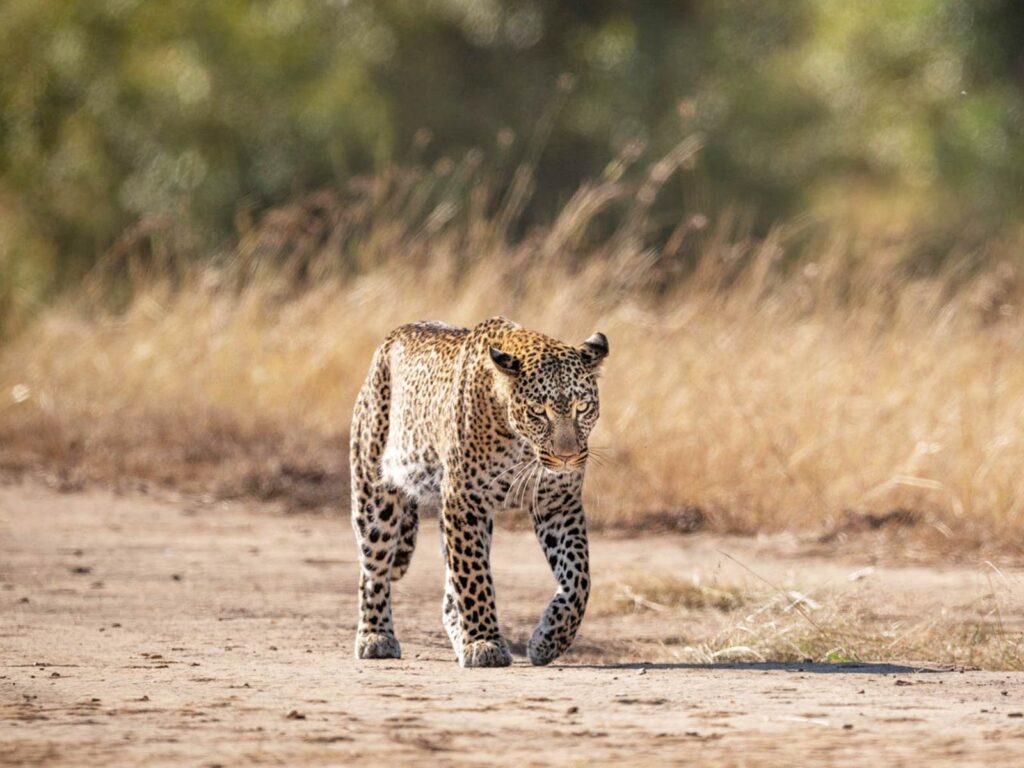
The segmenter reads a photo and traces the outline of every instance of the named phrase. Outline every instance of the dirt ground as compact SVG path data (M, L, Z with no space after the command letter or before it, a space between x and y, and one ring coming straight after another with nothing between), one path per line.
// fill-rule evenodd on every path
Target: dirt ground
M518 660L507 670L459 670L440 625L441 565L435 534L425 527L409 576L396 587L396 622L405 657L399 661L357 662L351 657L355 614L356 552L345 517L289 517L238 505L207 506L93 492L63 495L32 485L0 487L0 765L288 765L415 764L516 765L687 764L707 766L877 765L1024 765L1024 674L938 669L916 664L673 664L665 639L685 631L685 616L588 614L576 646L556 667L532 668L523 658L523 644L553 587L532 535L499 530L494 552L499 611ZM594 579L639 562L650 568L711 572L732 566L722 551L779 579L795 572L818 581L846 578L858 564L826 558L795 557L777 540L660 537L644 539L598 538L592 542ZM930 611L977 594L977 568L876 567L871 579L894 602Z

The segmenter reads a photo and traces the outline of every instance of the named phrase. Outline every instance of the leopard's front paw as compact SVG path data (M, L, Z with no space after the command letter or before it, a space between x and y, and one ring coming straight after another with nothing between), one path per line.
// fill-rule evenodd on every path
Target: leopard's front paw
M527 655L532 665L539 666L547 665L561 654L560 650L551 637L551 630L546 630L542 627L538 627L532 635L527 648Z
M361 633L357 635L355 647L355 655L357 659L396 659L401 658L400 644L395 636L391 634L375 633Z
M503 637L496 640L481 640L467 643L464 647L460 663L462 667L503 667L511 665L512 659L510 650Z

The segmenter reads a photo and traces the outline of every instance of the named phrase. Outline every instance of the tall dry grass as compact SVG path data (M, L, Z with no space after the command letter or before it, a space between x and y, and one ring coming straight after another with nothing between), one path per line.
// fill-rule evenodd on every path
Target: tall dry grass
M711 224L691 210L654 214L661 189L699 148L694 139L629 182L630 155L611 164L604 177L580 189L551 224L511 238L531 182L529 167L520 168L507 191L486 174L476 156L428 171L383 174L339 192L317 194L251 222L241 221L239 242L215 261L189 259L189 244L160 222L128 234L81 292L51 308L0 353L0 462L10 471L46 467L65 482L138 480L221 495L283 496L310 505L344 505L345 438L351 407L374 347L392 327L432 317L469 326L498 313L563 339L582 340L597 328L608 334L612 351L602 383L602 419L592 439L608 457L588 477L589 513L596 524L670 527L705 522L724 530L836 531L859 514L902 509L941 540L1013 543L1024 533L1024 290L1014 257L1022 243L997 243L945 256L940 266L921 271L916 241L898 233L862 237L796 222L756 239L727 217Z

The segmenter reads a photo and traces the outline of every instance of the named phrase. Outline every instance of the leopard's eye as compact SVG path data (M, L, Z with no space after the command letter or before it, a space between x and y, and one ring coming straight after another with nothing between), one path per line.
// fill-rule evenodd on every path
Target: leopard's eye
M534 404L529 406L529 410L532 415L537 416L546 416L547 411L545 406L540 404Z
M575 410L577 414L586 413L592 407L592 403L589 401L581 401L576 404Z

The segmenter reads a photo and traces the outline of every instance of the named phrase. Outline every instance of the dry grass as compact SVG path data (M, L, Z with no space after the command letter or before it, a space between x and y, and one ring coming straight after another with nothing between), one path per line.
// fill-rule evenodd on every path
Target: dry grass
M688 581L666 573L632 572L602 579L595 586L588 615L593 620L621 615L636 623L638 613L656 616L661 639L656 649L645 647L631 648L627 658L650 657L654 660L706 664L720 662L812 662L816 663L925 661L933 665L963 666L997 670L1024 670L1024 636L1019 597L1009 585L993 579L987 594L959 605L954 602L937 610L910 591L894 606L892 587L874 585L816 588L768 585L761 581L703 584L697 575Z
M673 611L693 611L710 610L726 613L737 610L747 604L751 596L745 588L732 584L706 584L696 573L689 581L670 574L638 571L620 577L597 587L588 607L588 615L611 615L636 612L666 613Z
M45 312L31 328L0 351L0 464L12 471L45 466L67 481L146 482L229 495L287 496L296 482L305 505L344 504L345 438L351 406L376 343L401 322L433 318L469 325L499 313L563 339L581 340L598 328L610 337L612 352L602 384L602 419L593 440L606 457L588 478L589 512L596 525L686 527L695 519L727 531L794 530L817 534L858 515L906 508L937 543L1017 548L1024 532L1024 280L1000 254L1012 254L1020 243L990 243L982 250L953 254L927 273L907 266L920 262L914 241L898 235L859 238L786 225L757 240L726 219L713 226L687 213L671 235L655 237L650 205L669 176L697 150L690 142L631 186L614 163L604 178L582 189L556 220L513 243L507 236L527 183L500 199L473 159L432 172L367 180L340 195L318 195L244 226L238 246L214 268L180 257L190 247L159 227L130 234L84 291Z

